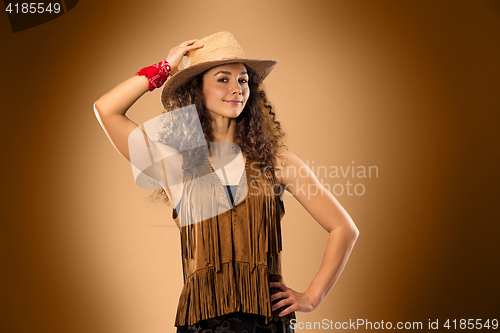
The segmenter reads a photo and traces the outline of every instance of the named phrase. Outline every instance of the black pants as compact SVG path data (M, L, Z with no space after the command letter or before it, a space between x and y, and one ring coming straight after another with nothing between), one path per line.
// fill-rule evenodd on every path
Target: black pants
M177 333L234 333L295 333L294 329L290 327L290 324L285 324L282 322L271 322L264 324L265 321L263 316L254 314L238 312L228 314L208 319L203 320L193 325L177 326Z

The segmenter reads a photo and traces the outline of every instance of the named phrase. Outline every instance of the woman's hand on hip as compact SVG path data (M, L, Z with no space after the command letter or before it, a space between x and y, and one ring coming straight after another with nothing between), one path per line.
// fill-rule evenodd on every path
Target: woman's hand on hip
M203 44L193 45L193 44L200 39L195 39L186 41L171 49L166 59L169 64L171 69L170 74L171 75L175 74L178 70L178 67L181 61L183 56L189 51L203 47Z
M279 309L285 306L289 306L277 314L281 317L284 316L294 311L306 312L310 312L314 310L316 306L312 295L306 291L302 293L294 291L293 289L287 287L283 284L279 282L270 282L270 286L282 290L271 295L271 302L276 300L281 299L280 301L272 305L272 311Z

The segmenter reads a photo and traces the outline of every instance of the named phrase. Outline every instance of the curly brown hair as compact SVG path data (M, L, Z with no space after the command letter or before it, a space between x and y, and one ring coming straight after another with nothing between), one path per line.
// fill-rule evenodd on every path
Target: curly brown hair
M256 80L256 76L252 69L247 67L249 79L250 96L241 114L236 119L233 142L239 146L243 155L248 159L259 161L259 167L267 173L269 169L274 170L275 166L275 159L278 155L277 148L287 149L284 140L286 135L282 129L280 122L276 118L274 107L269 101L266 93L261 83ZM163 143L168 144L175 142L179 151L184 151L182 144L188 142L199 142L204 139L208 147L214 139L211 116L205 105L203 90L203 78L206 71L194 77L171 95L175 97L162 101L165 107L163 114L194 104L203 130L204 138L196 137L198 131L178 130L174 121L164 125L163 131L160 136ZM149 197L154 201L159 198L166 203L171 203L164 189L155 189ZM192 148L188 155L194 159L193 155L202 156L202 152Z

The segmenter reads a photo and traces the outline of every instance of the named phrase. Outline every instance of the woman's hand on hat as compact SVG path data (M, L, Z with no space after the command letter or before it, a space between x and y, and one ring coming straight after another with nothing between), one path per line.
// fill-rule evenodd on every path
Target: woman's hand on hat
M166 59L169 64L171 68L170 75L174 74L178 71L178 67L184 55L189 51L203 47L203 44L192 45L200 39L194 39L186 41L171 49Z
M271 301L274 301L280 299L280 301L272 305L272 311L277 310L285 306L288 306L277 314L281 317L284 316L294 311L307 312L313 311L317 306L313 296L307 291L302 293L296 291L292 289L287 287L283 284L279 282L270 282L270 287L280 289L280 291L275 293L271 295Z

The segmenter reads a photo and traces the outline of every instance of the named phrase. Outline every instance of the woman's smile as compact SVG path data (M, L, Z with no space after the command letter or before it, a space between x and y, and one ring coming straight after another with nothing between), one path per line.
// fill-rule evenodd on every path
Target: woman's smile
M242 101L240 100L227 100L224 102L226 102L233 105L238 105L242 103Z

